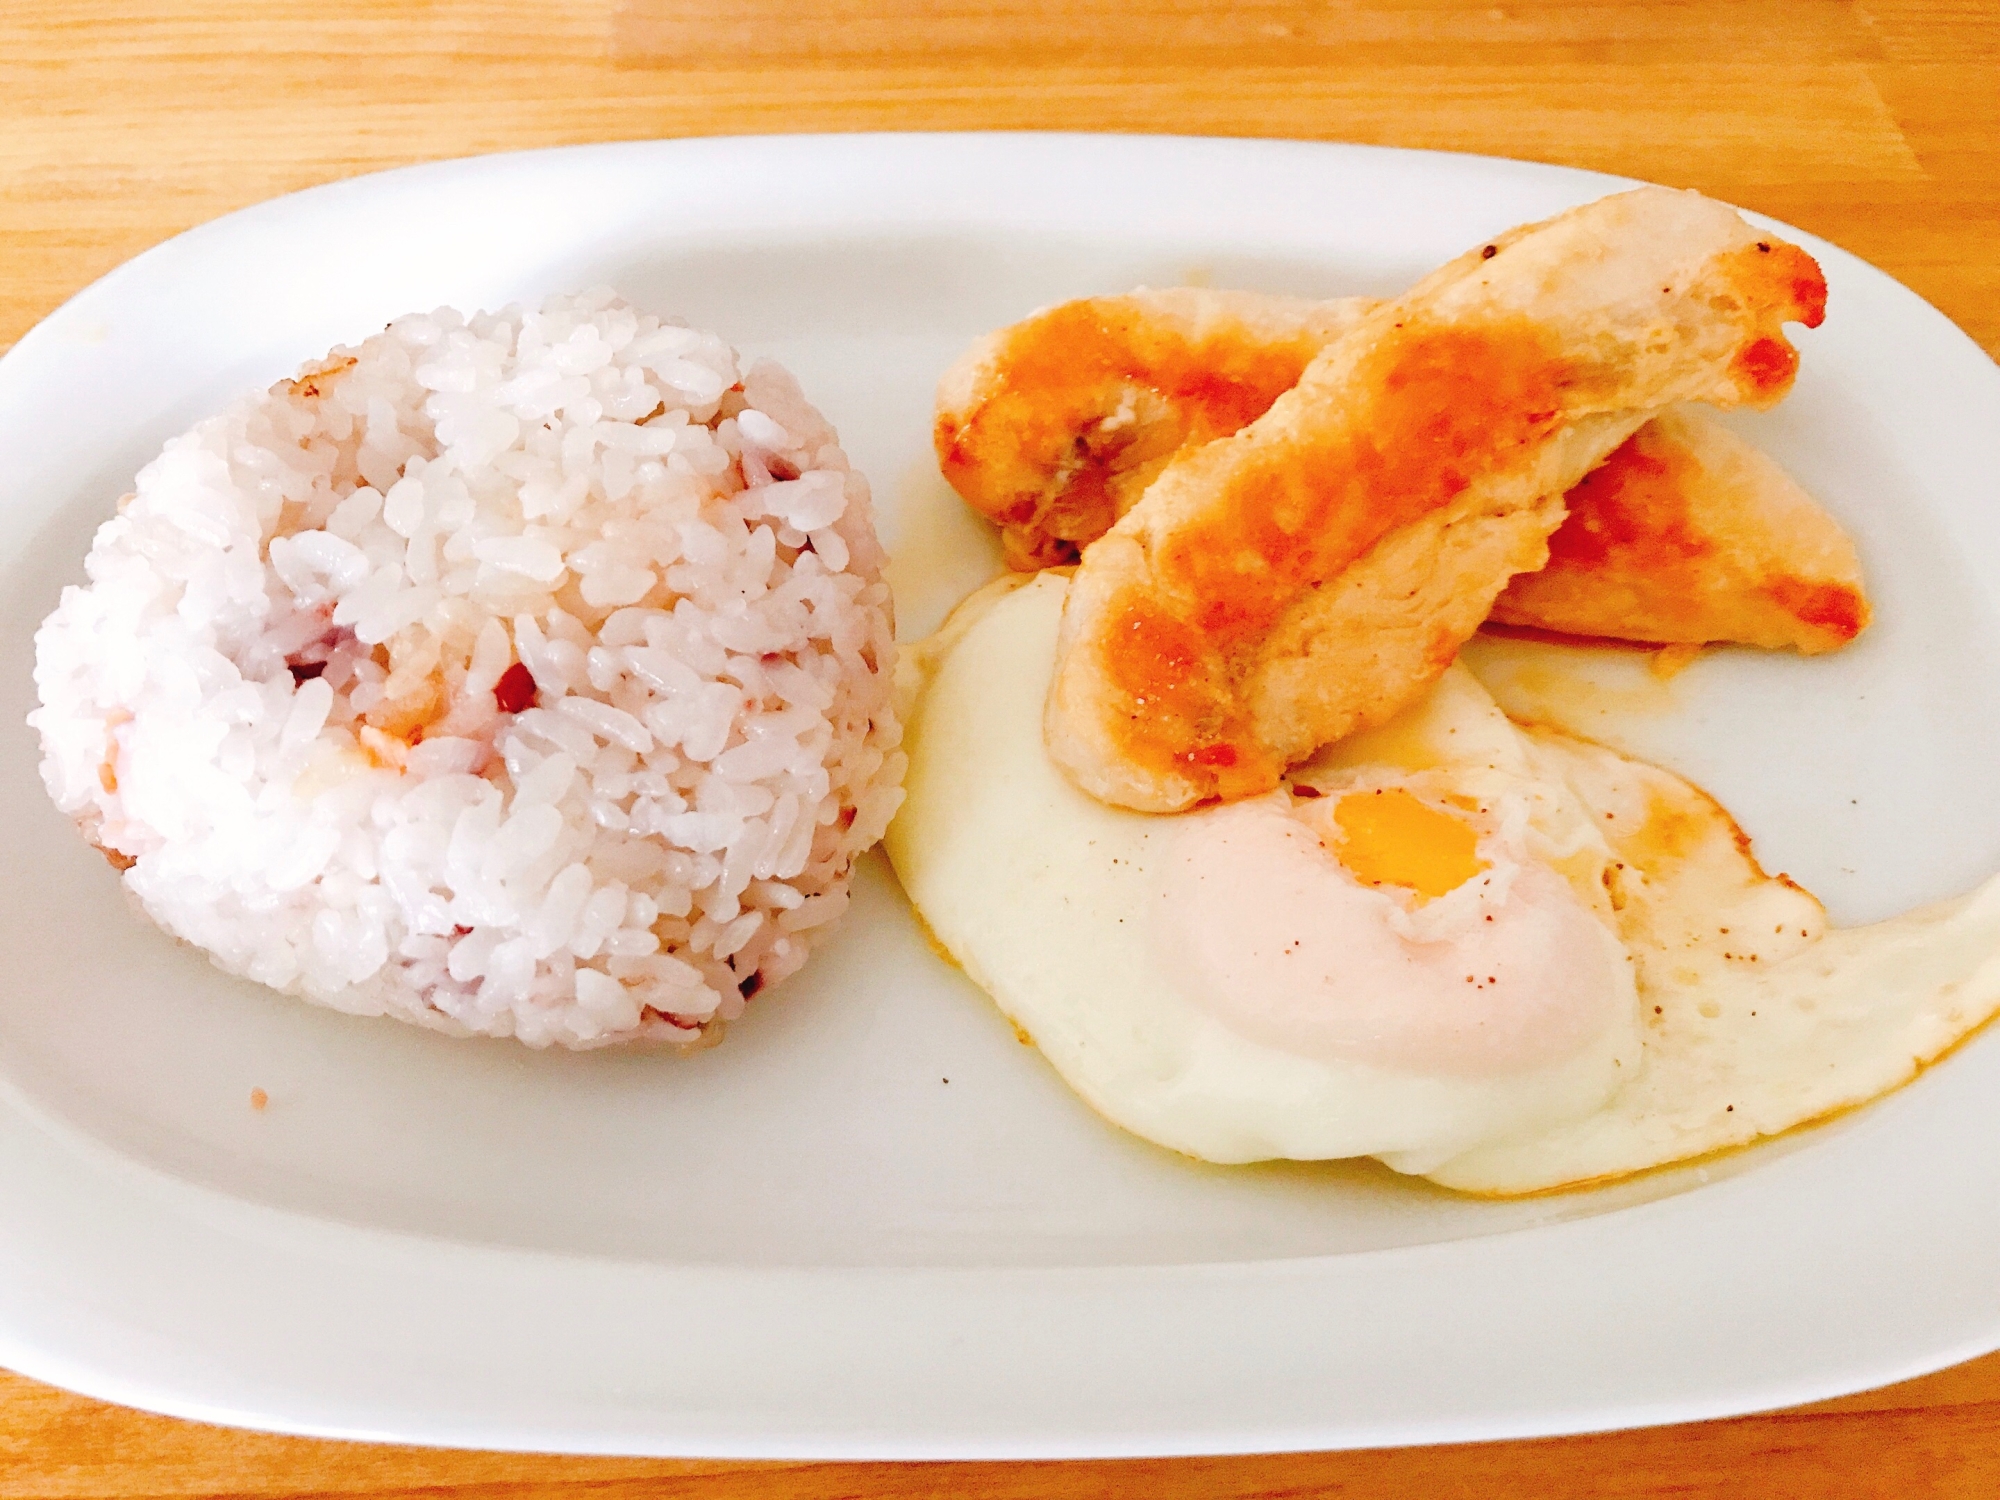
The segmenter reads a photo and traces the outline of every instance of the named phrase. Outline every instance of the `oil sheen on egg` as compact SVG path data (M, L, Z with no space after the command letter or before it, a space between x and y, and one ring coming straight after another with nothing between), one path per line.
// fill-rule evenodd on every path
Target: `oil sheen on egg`
M1424 1170L1490 1142L1535 1135L1598 1110L1639 1062L1641 1028L1634 978L1603 889L1611 851L1563 784L1541 780L1527 745L1466 673L1454 673L1421 715L1301 770L1304 789L1164 818L1112 809L1076 790L1044 754L1041 722L1066 580L1046 574L975 598L916 661L929 671L910 724L907 800L886 842L902 881L936 938L1095 1109L1143 1137L1214 1162L1380 1155L1402 1170Z

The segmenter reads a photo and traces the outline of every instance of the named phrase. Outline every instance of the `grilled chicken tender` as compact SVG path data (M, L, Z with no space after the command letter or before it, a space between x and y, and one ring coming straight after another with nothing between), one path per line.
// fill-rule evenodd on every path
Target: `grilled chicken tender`
M1008 564L1021 571L1070 562L1130 508L1178 450L1235 432L1263 414L1326 346L1355 327L1375 303L1361 298L1330 302L1184 288L1068 302L986 336L946 373L939 386L934 438L942 473L974 509L1000 525Z
M1767 406L1789 389L1798 363L1782 324L1822 320L1826 286L1812 257L1695 193L1643 187L1513 231L1443 267L1316 356L1298 382L1247 428L1172 459L1135 506L1086 552L1068 594L1044 728L1050 754L1083 790L1111 804L1160 813L1273 788L1287 765L1357 729L1383 721L1439 677L1514 573L1537 569L1564 514L1561 496L1661 408L1684 401Z
M1497 599L1491 617L1496 622L1660 644L1738 643L1819 653L1846 645L1870 618L1858 557L1848 535L1777 464L1730 430L1689 410L1674 408L1640 429L1568 493L1568 517L1549 539L1549 560L1540 571L1516 575Z
M1073 560L1133 505L1176 450L1229 433L1215 430L1239 413L1245 426L1265 409L1248 410L1267 383L1239 378L1252 369L1276 379L1305 364L1301 334L1329 342L1349 331L1375 303L1365 298L1313 303L1248 293L1183 289L1081 300L1043 311L982 340L941 381L935 438L947 476L972 507L1001 525L1009 565L1024 571ZM1551 538L1544 568L1517 576L1495 604L1494 620L1573 634L1661 644L1737 643L1811 653L1838 648L1865 626L1869 614L1853 546L1839 527L1778 465L1695 409L1679 409L1649 422L1564 496L1567 518ZM1192 374L1206 359L1238 376L1223 403ZM1088 359L1075 365L1063 358L1081 329ZM1039 383L1053 377L1057 386L1043 398Z

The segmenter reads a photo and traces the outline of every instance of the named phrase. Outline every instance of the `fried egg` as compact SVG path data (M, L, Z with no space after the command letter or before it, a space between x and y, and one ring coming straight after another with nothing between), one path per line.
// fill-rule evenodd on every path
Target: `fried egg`
M1051 572L992 585L906 658L908 797L885 842L901 881L936 940L1099 1114L1160 1145L1213 1162L1372 1156L1463 1190L1515 1194L1633 1172L1770 1134L1889 1089L1992 1013L2000 996L2000 885L1902 921L1832 934L1812 896L1759 868L1727 813L1684 781L1591 744L1513 725L1463 666L1400 718L1321 753L1270 794L1167 816L1114 809L1075 789L1046 754L1041 725L1068 579Z
M933 666L918 702L906 806L888 838L890 857L933 935L1096 1110L1139 1135L1213 1162L1376 1155L1420 1171L1489 1141L1551 1126L1599 1107L1638 1058L1640 1026L1633 970L1616 936L1600 876L1610 850L1560 785L1538 783L1522 740L1462 672L1432 700L1434 724L1381 732L1404 765L1314 762L1291 790L1176 817L1113 809L1076 790L1045 754L1040 723L1067 580L1050 573L971 601L926 652Z

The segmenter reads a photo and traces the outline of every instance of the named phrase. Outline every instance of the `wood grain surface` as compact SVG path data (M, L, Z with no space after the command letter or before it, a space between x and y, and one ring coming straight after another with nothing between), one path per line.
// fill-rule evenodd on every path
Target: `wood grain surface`
M739 132L1044 128L1306 137L1467 150L1574 164L1697 188L1823 234L1915 287L1992 351L2000 350L2000 6L1989 0L1760 0L1307 3L1303 0L627 0L7 0L0 8L0 349L104 271L179 230L284 191L413 161L573 142ZM231 1432L125 1411L0 1373L0 1496L507 1494L793 1497L872 1495L1108 1496L1981 1497L2000 1496L2000 1355L1902 1386L1794 1412L1635 1433L1458 1448L1149 1463L764 1466L506 1456L348 1445Z

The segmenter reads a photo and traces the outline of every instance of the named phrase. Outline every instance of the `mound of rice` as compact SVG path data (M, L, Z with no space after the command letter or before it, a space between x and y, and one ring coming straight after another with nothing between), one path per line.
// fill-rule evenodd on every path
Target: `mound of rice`
M638 312L604 292L552 300L538 312L412 315L171 441L95 538L85 587L68 589L36 638L44 778L56 802L122 870L125 887L152 919L232 972L352 1013L390 1015L446 1031L587 1047L646 1035L695 1042L797 968L846 903L851 863L881 836L899 800L903 758L890 702L892 617L866 486L790 376L768 362L747 369L718 337Z

